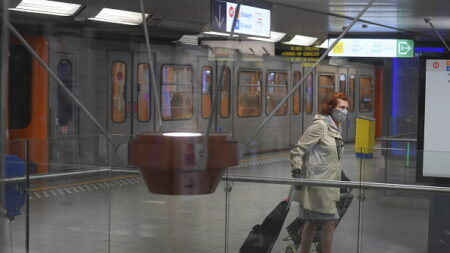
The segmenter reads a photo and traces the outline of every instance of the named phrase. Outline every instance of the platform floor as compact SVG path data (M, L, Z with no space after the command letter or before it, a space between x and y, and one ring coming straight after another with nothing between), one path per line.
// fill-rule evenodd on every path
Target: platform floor
M95 253L111 252L120 253L154 252L159 253L221 253L225 252L236 253L239 249L253 225L261 223L265 216L282 200L287 196L289 187L284 185L249 183L232 183L232 190L229 195L229 216L226 216L227 200L223 180L214 194L195 196L173 196L157 195L149 193L140 175L120 175L112 174L103 179L96 178L82 182L60 182L51 186L44 182L33 182L30 204L30 252L37 253ZM355 198L337 228L333 245L333 252L353 252L376 253L382 252L409 253L427 252L428 222L428 195L422 195L371 190L364 192L366 200L360 201L355 197L360 194L359 190L354 190ZM403 161L389 161L388 175L384 171L385 161L380 152L376 152L374 158L361 161L355 157L350 148L344 156L345 172L354 181L365 181L384 182L386 174L390 181L399 183L413 181L414 168L406 168ZM229 174L286 177L290 177L290 170L286 152L247 157L238 167L228 169ZM21 214L11 224L7 223L8 233L3 236L7 243L0 246L0 252L11 253L25 252L26 225L25 207ZM281 240L288 235L284 227L272 252L283 253L289 242ZM294 203L286 221L285 226L297 216L298 203ZM228 231L228 245L224 242Z

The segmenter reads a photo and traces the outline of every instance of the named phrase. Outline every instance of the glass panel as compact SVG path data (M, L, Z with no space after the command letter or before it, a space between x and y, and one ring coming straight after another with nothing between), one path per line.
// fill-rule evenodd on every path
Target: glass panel
M58 123L59 125L66 126L70 124L72 120L73 104L72 100L69 96L63 89L62 87L58 85L57 90L57 95L58 105L57 109ZM71 91L73 90L72 63L69 59L61 59L57 67L57 74L61 81L65 84L67 88Z
M288 79L288 74L285 72L268 72L267 76L266 95L266 114L270 114L283 98L287 95ZM285 115L287 112L287 103L286 101L275 114L277 116L281 115Z
M226 118L229 117L230 113L230 90L231 76L231 72L229 67L224 67L223 70L223 84L221 94L220 117Z
M112 93L111 91L112 97L112 121L117 123L125 121L126 113L126 67L125 63L119 62L115 62L112 66Z
M297 88L299 89L294 93L293 98L293 114L296 115L300 113L301 111L301 105L300 101L301 95L301 88ZM293 82L293 86L294 86L300 81L301 77L301 72L297 71L294 72Z
M202 118L209 118L211 113L212 90L212 68L210 67L203 67L201 75L202 79L201 90L201 112Z
M138 109L137 107L138 119L140 121L150 121L150 107L151 103L150 90L150 73L149 64L139 64L138 67L137 80L138 78L137 89L137 99Z
M360 77L360 82L359 107L359 111L362 112L372 112L373 108L373 91L372 78L370 77Z
M339 79L339 92L346 94L347 91L346 90L347 79L345 74L340 74Z
M356 97L355 85L356 77L353 75L350 76L349 87L348 95L349 105L349 110L350 112L354 112L355 110L355 95Z
M164 65L162 71L162 88L161 92L162 116L162 120L169 120L190 119L193 115L193 101L192 78L192 66L174 66Z
M32 57L25 47L20 45L11 45L10 50L10 54L16 57L9 57L9 76L8 99L9 103L8 107L9 113L9 128L14 129L26 128L30 124L31 118L31 103L32 75Z
M324 74L320 74L319 77L318 99L318 111L320 112L321 108L331 97L335 92L335 88L334 75Z
M306 85L305 104L305 110L306 114L312 114L313 112L313 90L314 84L313 73L312 73L307 77L306 81Z
M238 116L243 117L251 117L260 116L261 114L261 71L241 70L239 73L239 79L238 102Z

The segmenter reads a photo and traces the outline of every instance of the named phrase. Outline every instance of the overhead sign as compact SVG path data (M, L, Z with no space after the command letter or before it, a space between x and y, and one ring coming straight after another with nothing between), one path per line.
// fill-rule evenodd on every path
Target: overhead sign
M325 50L321 48L315 47L294 46L282 45L277 44L276 47L275 54L281 56L285 57L284 59L291 62L299 63L303 66L313 66L318 60L322 55Z
M266 37L270 37L271 17L271 11L267 9L259 8L245 5L241 5L240 8L239 13L236 13L237 5L238 4L222 1L213 0L212 5L212 11L211 22L213 31L222 32L231 32L233 20L237 14L234 33L255 36Z
M336 45L329 53L328 56L343 57L369 57L392 58L414 58L414 40L396 39L348 39L341 39ZM329 39L329 47L333 44L336 39Z
M424 93L425 99L424 103L423 128L423 139L418 141L423 142L423 176L427 177L450 178L450 172L449 168L450 160L450 131L447 129L450 124L450 117L443 116L443 108L448 108L450 104L448 97L450 93L450 59L426 59L426 66L425 88ZM437 124L436 118L440 122Z

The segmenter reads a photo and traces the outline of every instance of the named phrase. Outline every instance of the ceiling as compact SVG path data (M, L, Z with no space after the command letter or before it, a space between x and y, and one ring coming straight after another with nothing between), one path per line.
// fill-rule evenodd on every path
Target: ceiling
M435 33L423 20L430 17L432 22L446 40L450 40L450 1L446 0L376 0L372 7L367 11L351 30L351 33L361 36L372 36L380 33L400 37L406 37L413 38L417 41L439 41ZM319 41L324 39L330 34L336 34L343 30L367 3L361 0L268 0L264 1L250 0L243 0L244 5L265 4L272 7L272 30L287 33L291 35L297 34L318 37ZM211 0L144 0L146 12L151 13L153 17L149 20L151 36L180 36L184 34L194 34L210 29L210 10ZM10 12L13 23L25 25L40 22L47 24L73 26L122 33L143 32L139 27L108 24L100 24L90 21L74 21L73 17L65 18L14 12ZM139 0L64 0L64 2L78 3L93 8L106 7L134 11L140 11Z

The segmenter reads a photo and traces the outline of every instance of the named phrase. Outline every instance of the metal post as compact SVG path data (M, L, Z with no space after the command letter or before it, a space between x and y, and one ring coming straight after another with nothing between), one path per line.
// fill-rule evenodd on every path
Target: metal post
M24 144L25 146L24 151L25 149L25 159L26 179L25 189L26 199L26 253L28 253L30 249L30 221L29 217L30 211L30 204L29 200L30 200L29 196L30 190L30 166L29 145L29 139L26 139Z
M145 9L144 5L143 0L139 0L140 4L142 18L142 22L144 29L145 39L147 51L149 59L149 65L151 76L151 84L153 97L155 104L155 109L156 113L155 120L157 120L158 124L158 130L162 131L162 118L161 114L162 112L160 109L160 103L158 93L157 85L155 77L153 59L151 51L151 46L149 38L147 24L145 16Z
M6 169L4 165L4 145L7 139L6 128L5 123L6 125L7 110L6 112L7 104L7 80L6 78L7 74L8 46L9 37L7 31L6 22L8 19L8 11L7 9L9 0L0 1L0 179L5 178L6 173ZM6 230L7 232L6 224L4 203L5 199L4 192L5 194L5 184L0 184L0 251L7 248Z
M333 43L324 53L312 67L305 73L301 79L289 92L279 103L273 110L243 144L242 144L240 152L241 158L245 153L246 147L260 131L265 125L289 98L300 86L314 70L320 63L328 54L334 47L348 32L359 19L367 10L371 6L375 0L369 0L367 6L362 10L360 12L352 21Z

